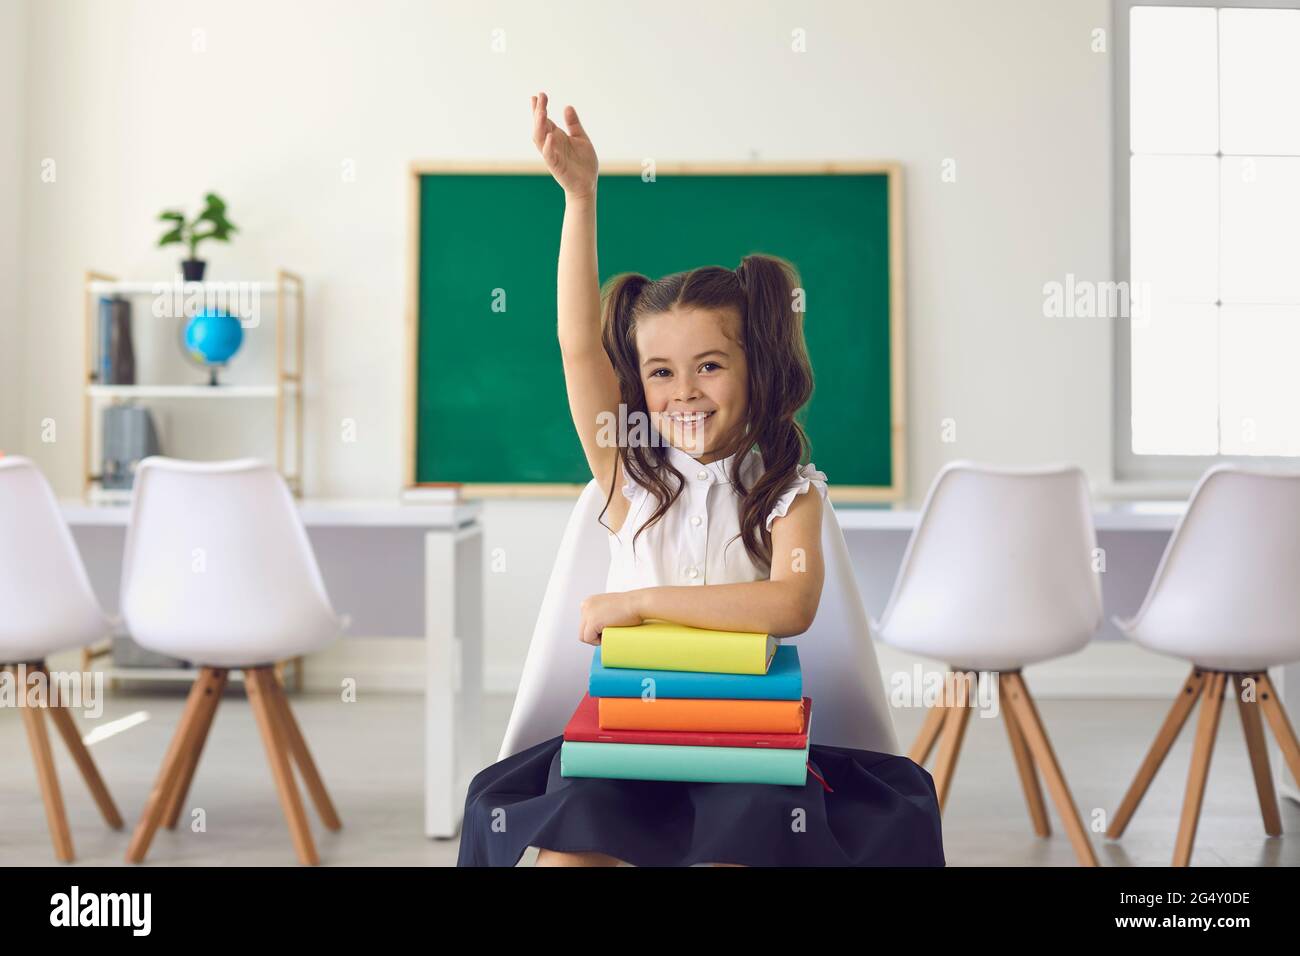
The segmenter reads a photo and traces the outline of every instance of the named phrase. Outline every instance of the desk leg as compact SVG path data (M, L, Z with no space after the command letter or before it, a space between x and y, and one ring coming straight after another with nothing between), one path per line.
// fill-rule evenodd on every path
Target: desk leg
M426 695L426 797L425 830L427 837L450 838L458 834L469 779L481 768L481 701L483 681L482 652L482 528L476 524L454 532L430 531L425 538Z

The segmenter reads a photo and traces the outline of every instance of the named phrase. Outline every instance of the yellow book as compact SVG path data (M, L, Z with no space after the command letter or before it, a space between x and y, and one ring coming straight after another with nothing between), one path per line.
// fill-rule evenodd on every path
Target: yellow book
M779 642L765 633L728 631L697 628L663 621L652 620L632 627L604 627L601 640L601 662L604 667L756 675L765 675Z

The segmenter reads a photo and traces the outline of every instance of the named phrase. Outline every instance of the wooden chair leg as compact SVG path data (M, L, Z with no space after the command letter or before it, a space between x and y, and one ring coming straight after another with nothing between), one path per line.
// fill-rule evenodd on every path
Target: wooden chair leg
M332 831L341 830L342 824L312 757L300 728L293 714L283 687L279 682L272 682L272 699L276 708L279 724L290 752L296 763L305 786L325 826Z
M1223 695L1227 674L1213 671L1208 677L1201 695L1202 701L1184 801L1172 865L1180 867L1189 865L1203 800L1204 792L1223 703Z
M276 678L271 667L248 668L245 672L248 696L261 733L268 760L299 861L305 865L317 865L319 861L289 760L288 749L283 737L274 700Z
M1007 693L1003 695L1004 703L1009 700L1017 722L1025 738L1036 765L1042 772L1061 821L1070 839L1080 863L1086 866L1097 866L1098 862L1086 829L1080 817L1041 720L1023 679L1019 673L1002 674L1000 679L1006 686Z
M968 681L959 674L954 683L955 698L946 709L942 739L940 743L933 776L940 813L944 810L964 735L970 715Z
M1247 702L1242 698L1243 683L1253 675L1232 675L1227 684L1236 698L1251 765L1265 830L1267 836L1279 836L1283 831L1278 801L1272 778L1266 740L1259 710L1260 694L1257 680L1255 701Z
M941 699L935 706L929 708L920 731L908 755L911 760L919 765L924 765L930 754L945 722L946 713L944 703Z
M1258 697L1295 782L1300 786L1300 742L1269 676L1265 672L1258 675L1257 684Z
M35 766L56 858L62 862L73 862L74 850L47 732L42 716L42 711L48 711L48 701L42 700L38 706L29 706L27 702L27 688L17 683L16 688L18 706L22 713ZM16 682L19 675L19 668L16 664L13 669Z
M1017 721L1013 710L1008 706L1003 706L1001 710L1005 723L1011 748L1022 785L1027 807L1035 833L1042 838L1050 836L1051 830L1038 777L1022 731ZM1002 679L999 674L999 685Z
M124 827L124 822L81 736L71 713L62 703L55 704L51 701L47 711L73 758L104 819L112 829L119 830ZM43 662L38 668L47 682L46 687L51 687L48 669Z
M133 863L142 862L166 810L173 789L177 784L195 737L199 719L209 689L219 680L214 669L205 667L201 671L190 691L181 719L174 734L127 851L126 860Z
M196 720L193 737L186 747L184 762L178 773L176 783L172 786L163 816L163 826L170 830L175 829L179 820L179 816L189 792L196 769L228 679L228 671L224 669L213 669L213 679L204 687L204 694Z
M1185 723L1201 692L1206 676L1204 672L1194 668L1186 679L1137 774L1112 819L1106 835L1109 839L1116 840L1120 838Z

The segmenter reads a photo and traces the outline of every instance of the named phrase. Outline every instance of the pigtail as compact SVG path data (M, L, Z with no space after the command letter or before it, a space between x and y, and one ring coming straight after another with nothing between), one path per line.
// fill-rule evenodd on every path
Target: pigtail
M795 311L795 294L801 284L795 267L783 260L758 254L745 257L735 272L746 299L744 330L746 357L749 368L749 421L753 423L745 439L750 446L758 445L765 470L752 489L745 489L740 476L743 454L734 461L732 478L742 497L740 512L741 537L747 551L763 564L771 565L771 536L766 527L766 518L789 485L810 447L804 429L795 417L812 396L813 377L803 333L803 311Z
M613 368L620 391L621 415L626 414L630 426L636 412L648 422L650 418L640 378L640 369L635 340L635 318L642 294L651 281L643 275L625 272L610 279L602 290L602 343ZM686 481L650 443L646 446L618 447L618 453L624 477L650 489L661 503L649 523L658 520L676 498ZM597 520L608 529L603 519L618 488L618 473L616 469L605 504ZM671 489L662 474L666 470L677 477L677 489Z
M631 392L640 392L639 379L630 383L626 380L630 371L638 368L635 341L634 310L641 293L650 282L646 276L634 273L624 273L610 279L601 291L602 315L602 343L618 378L622 397L625 402Z

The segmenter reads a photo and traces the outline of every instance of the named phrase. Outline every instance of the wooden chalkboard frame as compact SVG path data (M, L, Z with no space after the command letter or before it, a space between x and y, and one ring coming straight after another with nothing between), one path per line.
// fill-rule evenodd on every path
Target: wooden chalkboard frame
M883 175L887 177L890 293L890 359L891 483L887 486L865 485L833 485L833 497L837 502L888 503L900 501L906 493L905 343L904 338L905 295L903 253L902 167L896 161L811 163L757 162L713 163L656 163L656 175ZM408 236L406 308L406 376L405 395L404 488L431 487L416 481L417 403L419 347L419 306L421 177L428 174L503 175L550 175L539 162L510 162L416 161L411 163L408 178ZM515 497L577 498L586 483L474 483L462 483L461 495L468 498ZM615 175L641 175L640 163L602 163L602 172Z

